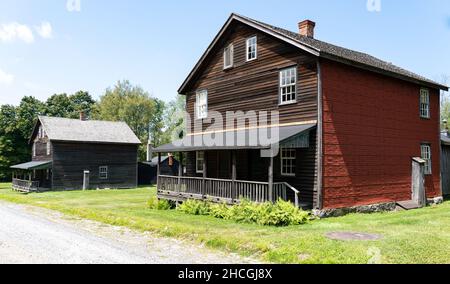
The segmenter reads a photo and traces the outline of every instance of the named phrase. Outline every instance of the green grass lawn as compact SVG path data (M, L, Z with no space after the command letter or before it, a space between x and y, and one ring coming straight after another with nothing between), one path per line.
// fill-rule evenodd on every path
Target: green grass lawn
M0 200L43 207L59 211L68 215L95 220L109 224L129 227L135 229L154 232L160 235L204 243L209 247L238 253L245 256L256 256L267 262L284 263L367 263L376 251L381 252L381 263L450 263L450 201L442 205L413 211L365 215L355 214L343 217L318 220L306 225L281 228L263 227L255 225L238 224L210 217L192 216L175 211L155 211L146 208L147 200L156 194L155 188L143 188L123 191L51 192L39 194L22 195L11 191L10 184L0 184ZM336 231L347 231L382 234L384 239L376 241L335 241L327 239L324 234Z

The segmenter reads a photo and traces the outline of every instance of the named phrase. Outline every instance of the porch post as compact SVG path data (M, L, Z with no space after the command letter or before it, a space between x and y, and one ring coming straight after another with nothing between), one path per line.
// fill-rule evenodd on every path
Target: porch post
M160 166L161 162L161 153L158 153L157 171L157 190L160 190L160 176L161 170Z
M273 173L274 159L272 153L270 156L269 168L268 171L269 171L268 176L268 194L269 202L273 202Z
M233 202L236 198L237 200L236 191L236 183L237 175L236 158L236 152L234 149L232 152L232 188L231 197Z
M183 174L183 162L182 164L183 158L183 154L181 151L179 154L180 159L178 169L178 191L181 192L181 178Z
M206 190L206 186L207 170L207 153L208 152L204 151L203 168L203 173L202 190L202 195L205 196Z

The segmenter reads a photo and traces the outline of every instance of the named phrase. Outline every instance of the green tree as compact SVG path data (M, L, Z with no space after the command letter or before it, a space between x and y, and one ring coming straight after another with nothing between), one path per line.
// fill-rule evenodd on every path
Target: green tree
M172 142L172 140L182 138L185 134L185 121L186 101L186 97L182 95L178 95L176 99L170 102L167 107L164 114L164 123L165 127L164 132L162 136L161 143L166 144Z
M84 91L78 91L78 92L70 96L69 99L71 101L73 108L74 112L68 116L71 118L78 118L80 112L84 112L88 117L90 117L96 102L95 101L89 93Z
M71 100L70 100L68 95L64 93L62 94L56 94L52 96L46 101L45 108L45 113L47 116L56 117L60 117L65 118L69 117L73 112L74 114L74 107Z
M2 106L0 110L0 180L9 180L11 176L10 166L16 164L28 161L30 159L31 151L29 144L29 138L38 115L42 114L44 108L44 104L38 100L32 97L24 97L18 107L7 105Z
M441 121L447 120L449 122L448 126L450 126L450 96L448 92L442 91L441 92ZM442 75L441 78L440 82L445 85L450 81L450 76ZM442 125L442 129L446 128L444 127L446 126Z
M130 82L126 81L120 81L112 88L108 88L103 96L101 96L93 115L94 119L113 121L122 121L126 122L142 142L145 144L149 135L149 130L161 129L159 120L163 112L158 108L164 108L163 104L153 98L139 86L133 86ZM141 159L145 158L146 147L142 145L139 151L139 155ZM155 131L156 137L154 139L159 139L159 132Z

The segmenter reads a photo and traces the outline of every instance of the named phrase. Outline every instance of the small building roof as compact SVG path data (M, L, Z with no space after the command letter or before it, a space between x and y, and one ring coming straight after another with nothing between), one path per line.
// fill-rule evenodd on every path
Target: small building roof
M89 120L85 121L76 119L59 118L53 117L39 116L39 120L48 137L52 141L76 142L93 143L118 144L141 144L141 142L128 125L124 122L97 121Z
M277 144L287 143L290 147L295 148L299 143L295 138L309 131L317 126L315 122L310 124L303 124L291 126L245 129L232 131L196 134L188 136L181 140L176 141L172 143L164 145L155 149L154 152L159 153L182 152L207 151L212 150L235 150L252 149L267 150ZM204 142L212 139L219 143L212 145L208 145ZM261 141L261 137L273 138L267 144L266 141ZM226 135L232 133L233 140ZM265 133L261 133L261 131L265 131ZM275 139L277 134L279 136Z
M11 166L11 169L28 170L39 170L48 169L52 168L52 161L32 161L34 162L30 162L17 165Z

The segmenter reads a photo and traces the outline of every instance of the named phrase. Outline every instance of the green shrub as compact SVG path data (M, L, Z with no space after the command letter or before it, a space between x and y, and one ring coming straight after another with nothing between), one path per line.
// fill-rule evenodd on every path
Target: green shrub
M182 204L178 209L185 213L195 215L209 215L220 219L231 220L240 223L255 223L264 226L282 226L299 225L307 223L310 219L310 214L296 207L291 203L280 199L274 204L268 202L260 204L244 200L238 205L230 206L223 204L211 204L206 202L189 200Z
M211 211L210 208L210 204L206 202L194 200L188 200L184 202L177 208L177 209L182 212L193 215L204 215L202 216L210 215Z
M168 210L172 209L172 207L171 203L167 200L162 199L160 200L156 197L152 197L148 202L148 206L150 209L157 210Z

